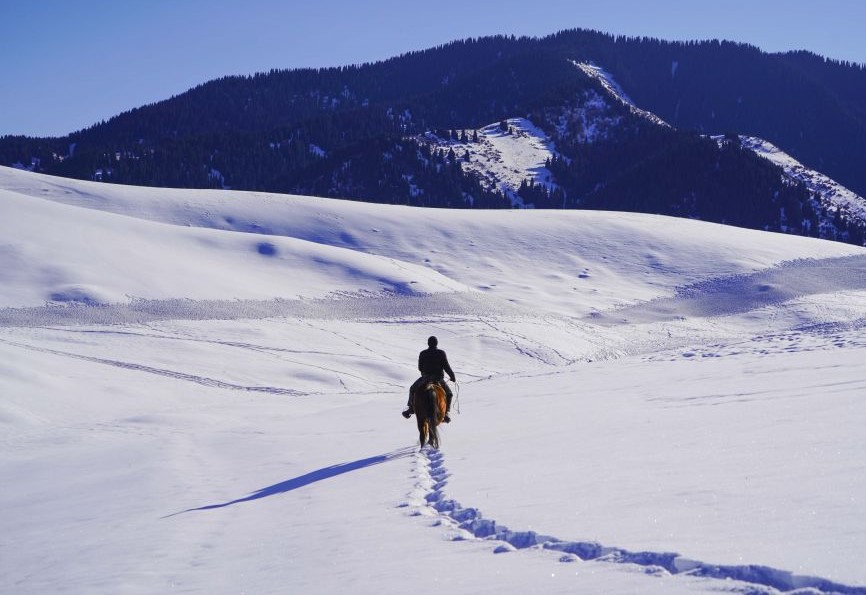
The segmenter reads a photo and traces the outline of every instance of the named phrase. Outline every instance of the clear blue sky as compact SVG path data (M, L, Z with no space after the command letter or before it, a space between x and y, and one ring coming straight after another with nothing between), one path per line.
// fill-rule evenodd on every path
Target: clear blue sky
M866 0L506 0L492 1L452 0L231 0L0 0L0 134L63 135L137 106L164 99L215 77L284 68L339 65L372 61L458 39L498 33L541 36L563 29L592 28L616 34L641 35L677 40L714 38L748 42L770 52L803 48L833 58L866 63Z

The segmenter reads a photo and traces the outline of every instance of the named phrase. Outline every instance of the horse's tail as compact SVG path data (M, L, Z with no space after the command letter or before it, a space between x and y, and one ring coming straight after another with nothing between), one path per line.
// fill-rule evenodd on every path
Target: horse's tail
M437 409L433 403L429 410L427 423L429 435L429 443L435 448L439 448L438 420Z
M438 426L441 420L438 393L441 389L436 385L432 384L428 385L427 396L429 405L427 411L427 423L429 435L429 443L435 448L439 448L439 437Z

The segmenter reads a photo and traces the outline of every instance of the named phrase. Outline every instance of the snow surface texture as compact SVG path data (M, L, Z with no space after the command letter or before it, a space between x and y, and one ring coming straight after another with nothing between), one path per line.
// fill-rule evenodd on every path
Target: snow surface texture
M475 212L419 209L243 192L145 189L78 182L0 168L0 483L0 591L12 593L292 592L423 593L581 592L638 593L866 593L866 420L863 330L866 326L866 251L854 246L656 216L592 212ZM418 452L416 425L399 417L421 348L432 333L447 351L459 381L453 423L442 428L443 448Z
M499 123L489 125L477 130L466 131L471 139L474 132L478 137L478 142L464 142L442 139L432 133L428 133L421 138L433 148L454 150L464 170L476 173L485 188L501 190L515 207L526 206L516 192L524 181L531 181L550 190L558 186L552 182L552 174L546 167L546 162L556 155L554 144L544 132L526 118L511 118L506 121L509 130L504 132Z

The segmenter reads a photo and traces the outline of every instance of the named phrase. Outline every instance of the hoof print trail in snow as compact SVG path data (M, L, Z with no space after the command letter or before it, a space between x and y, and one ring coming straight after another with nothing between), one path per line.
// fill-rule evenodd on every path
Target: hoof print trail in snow
M452 542L473 539L498 542L492 550L496 555L531 548L543 549L561 553L558 562L567 563L583 560L642 566L646 575L656 576L681 574L701 578L739 581L746 584L747 592L764 594L776 590L783 592L804 591L814 595L832 594L851 595L866 595L866 587L845 585L818 577L800 576L787 571L759 565L717 565L685 558L674 552L634 552L615 547L607 547L595 542L567 541L530 531L513 531L491 519L485 519L477 508L465 507L455 500L447 498L444 491L449 475L444 463L444 456L440 451L425 448L415 455L415 471L417 482L413 493L424 493L411 515L416 516L435 514L439 517L432 526L447 526L458 530L451 538Z

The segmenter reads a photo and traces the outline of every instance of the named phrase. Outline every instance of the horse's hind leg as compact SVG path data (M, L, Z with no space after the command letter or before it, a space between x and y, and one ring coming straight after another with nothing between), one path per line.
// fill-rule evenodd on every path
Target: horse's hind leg
M439 443L438 428L436 427L435 412L433 417L431 415L431 419L428 425L429 431L429 443L433 448L438 449L439 447Z
M419 430L419 440L421 448L423 448L427 440L427 428L426 423L419 420L418 428Z

